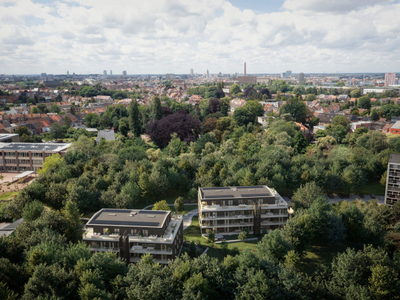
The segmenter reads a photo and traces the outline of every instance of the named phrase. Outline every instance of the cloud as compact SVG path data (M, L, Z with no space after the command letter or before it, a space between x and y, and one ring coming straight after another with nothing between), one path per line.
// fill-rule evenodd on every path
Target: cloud
M283 8L291 11L302 10L318 12L339 12L343 13L355 10L359 10L371 6L388 4L394 1L392 0L328 0L330 1L322 0L286 0L284 4L283 3Z
M212 72L241 72L243 61L247 61L248 73L277 73L290 68L295 72L354 72L385 71L388 65L392 69L400 68L398 45L400 41L400 21L396 20L400 12L400 5L390 0L319 1L315 0L286 0L281 9L269 13L262 9L256 10L239 8L226 0L150 0L146 1L104 0L20 0L7 2L0 8L0 60L5 73L63 73L67 70L78 73L101 73L103 69L125 70L131 73L188 73L191 67L201 74L208 68ZM244 0L242 7L247 7Z

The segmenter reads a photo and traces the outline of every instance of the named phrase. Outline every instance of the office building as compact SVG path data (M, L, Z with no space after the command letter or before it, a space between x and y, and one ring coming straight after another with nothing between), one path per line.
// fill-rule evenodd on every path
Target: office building
M398 201L400 201L400 155L398 154L391 154L388 163L387 175L385 195L385 201L384 203L388 205L392 205Z
M112 70L110 70L110 76L114 75L112 74Z
M286 202L275 190L265 186L245 186L241 187L231 187L199 188L198 192L199 220L202 234L207 234L207 230L212 230L215 234L226 235L237 234L246 229L251 233L258 236L262 234L284 226L288 218L288 206Z
M305 78L304 73L299 73L299 83L304 83L305 82Z
M245 61L244 63L244 74L243 72L244 75L242 76L247 76L246 63Z
M122 258L131 263L139 262L142 256L148 253L152 255L156 263L167 264L169 260L175 259L180 253L183 242L183 216L172 215L170 211L155 211L105 208L95 213L85 226L83 241L89 246L92 251L100 251L104 252L108 251L115 252Z
M396 83L396 73L386 73L385 76L385 86L395 85Z
M124 70L122 73L123 76L127 76L127 71Z
M194 76L194 72L193 69L190 69L190 76L193 77Z
M107 71L105 69L103 72L103 76L107 76Z
M287 78L288 78L292 75L292 71L291 70L287 70L285 73Z
M46 157L50 156L57 153L64 157L68 147L72 144L66 143L18 143L13 142L9 143L0 143L0 172L13 172L36 171L43 166Z

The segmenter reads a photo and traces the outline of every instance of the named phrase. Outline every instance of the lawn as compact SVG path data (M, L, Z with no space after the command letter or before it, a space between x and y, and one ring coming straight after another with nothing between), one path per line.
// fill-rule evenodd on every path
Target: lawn
M338 254L343 252L349 247L358 249L355 245L341 244L343 245L319 246L312 246L310 250L305 253L305 255L301 261L300 266L300 270L310 275L314 272L319 265L323 264L329 266L332 262L334 257ZM360 246L357 247L360 248Z
M380 181L372 181L367 183L361 188L360 189L359 193L361 193L367 195L373 194L378 195L382 195L382 197L385 193L385 186L383 186L378 182Z
M198 219L197 215L196 217L195 215L192 219L191 225L186 229L184 231L184 240L189 241L193 241L196 243L197 241L201 243L202 245L206 245L207 244L207 240L201 235L200 227Z
M8 193L1 194L0 197L0 201L10 199L8 198L12 198L12 196L14 196L20 193L18 192L6 192Z

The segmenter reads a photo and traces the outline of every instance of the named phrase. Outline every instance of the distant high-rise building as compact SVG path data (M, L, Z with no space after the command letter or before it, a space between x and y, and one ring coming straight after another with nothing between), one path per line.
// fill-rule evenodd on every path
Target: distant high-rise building
M190 74L193 78L194 75L194 73L193 69L190 69Z
M123 76L126 76L127 75L127 71L125 69L122 73Z
M394 85L396 84L396 73L386 73L385 76L385 86Z
M281 78L286 78L286 73L284 72L281 73Z
M305 81L304 73L299 73L299 83L304 83Z
M286 72L286 76L287 78L291 76L292 75L292 71L291 70L287 70Z
M112 76L112 70L110 70L110 76Z
M209 77L209 70L207 68L207 77Z
M385 195L385 201L384 203L388 205L392 205L399 201L400 201L400 183L399 179L400 175L400 155L396 154L391 154L388 162L387 175Z
M244 62L244 76L247 76L246 73L247 75L246 70L246 62Z
M107 71L105 69L103 72L104 77L105 76L107 76Z
M69 76L69 71L67 69L67 76Z

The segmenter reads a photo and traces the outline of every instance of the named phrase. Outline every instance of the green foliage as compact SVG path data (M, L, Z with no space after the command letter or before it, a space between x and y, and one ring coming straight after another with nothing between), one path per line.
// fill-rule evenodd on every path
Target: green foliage
M168 211L166 210L171 210L166 201L167 200L163 200L156 202L153 207L152 210L163 210Z
M177 212L181 212L184 211L184 204L183 197L179 197L175 200L174 205L174 207Z
M32 202L27 204L26 204L23 210L22 216L25 222L31 222L39 218L42 213L44 209L44 207L42 203L40 201L36 200Z

